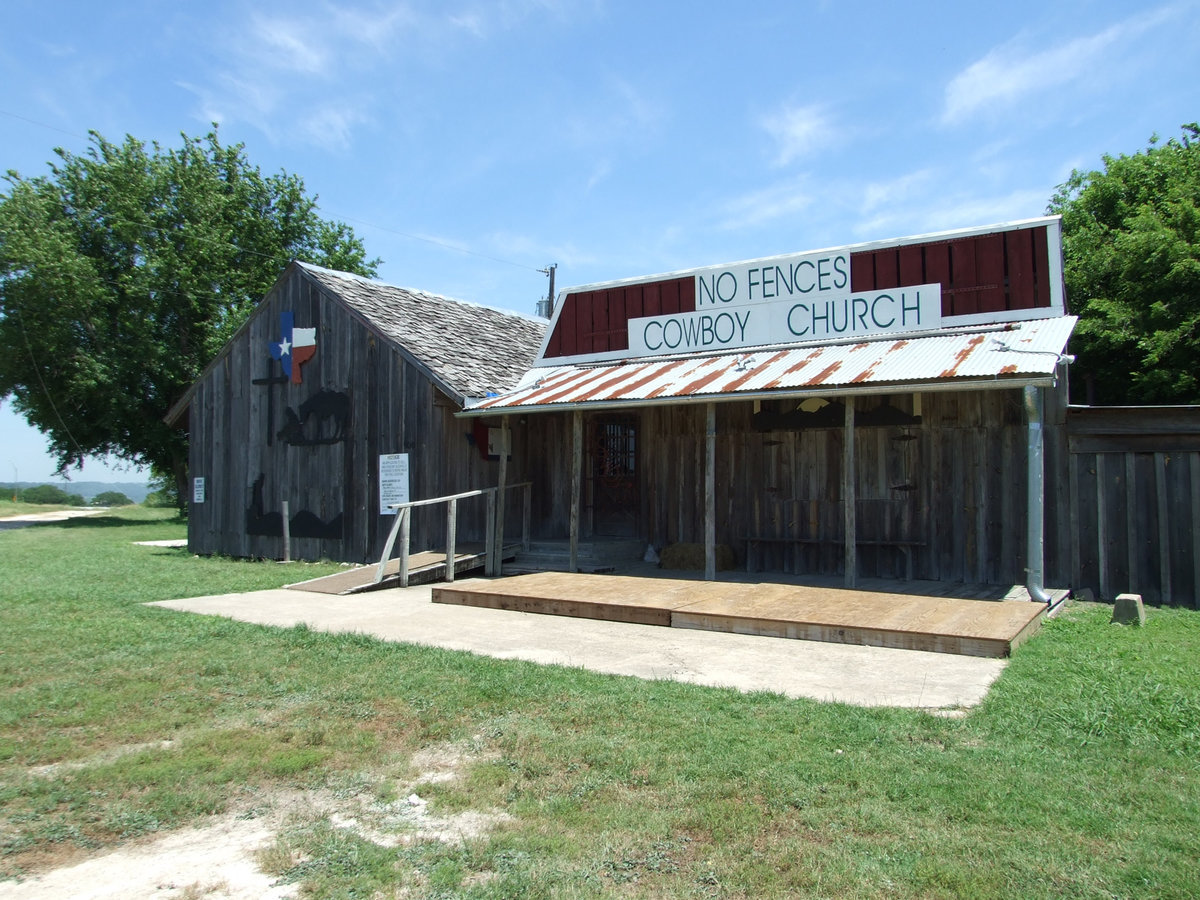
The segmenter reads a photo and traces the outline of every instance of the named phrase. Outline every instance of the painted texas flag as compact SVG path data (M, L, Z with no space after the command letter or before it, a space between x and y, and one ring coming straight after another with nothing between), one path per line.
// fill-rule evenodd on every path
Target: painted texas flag
M312 358L316 351L315 328L294 328L294 314L290 311L280 312L281 330L281 340L269 342L269 350L272 358L280 361L284 372L294 384L301 384L301 366Z

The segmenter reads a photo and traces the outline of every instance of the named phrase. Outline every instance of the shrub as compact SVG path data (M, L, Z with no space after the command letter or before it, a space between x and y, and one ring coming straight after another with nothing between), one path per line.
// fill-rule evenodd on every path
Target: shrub
M117 491L104 491L94 496L91 501L90 505L96 507L111 507L132 505L133 501L128 496L121 492Z

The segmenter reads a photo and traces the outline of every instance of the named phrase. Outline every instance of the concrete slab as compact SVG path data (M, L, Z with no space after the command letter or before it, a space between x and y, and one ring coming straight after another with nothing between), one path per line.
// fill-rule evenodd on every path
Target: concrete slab
M347 596L330 595L282 589L164 601L148 605L277 626L304 624L315 630L369 634L382 639L466 651L492 657L585 668L597 672L732 688L742 691L770 691L793 697L871 706L892 706L952 711L977 705L1008 662L1004 660L867 646L835 644L555 616L432 603L430 585Z

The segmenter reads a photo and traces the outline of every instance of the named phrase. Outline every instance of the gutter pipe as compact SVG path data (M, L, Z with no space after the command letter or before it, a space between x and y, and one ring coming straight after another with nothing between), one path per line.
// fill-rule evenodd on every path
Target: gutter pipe
M1028 421L1027 482L1027 587L1031 600L1051 606L1052 598L1043 587L1044 571L1044 516L1042 396L1040 389L1033 385L1025 385L1024 390L1024 402Z

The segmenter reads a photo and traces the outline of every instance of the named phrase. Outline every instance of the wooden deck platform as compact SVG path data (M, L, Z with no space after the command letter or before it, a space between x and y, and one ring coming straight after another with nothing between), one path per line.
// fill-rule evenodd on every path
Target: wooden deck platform
M434 586L433 602L645 624L992 657L1005 657L1039 628L1046 606L1026 600L976 600L789 584L712 582L676 579L546 572L478 582Z

